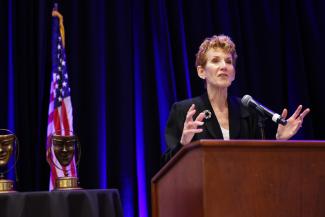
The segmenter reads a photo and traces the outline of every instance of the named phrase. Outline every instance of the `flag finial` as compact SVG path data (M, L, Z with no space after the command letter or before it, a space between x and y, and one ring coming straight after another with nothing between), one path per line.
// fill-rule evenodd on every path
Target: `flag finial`
M54 3L53 11L58 11L58 3Z

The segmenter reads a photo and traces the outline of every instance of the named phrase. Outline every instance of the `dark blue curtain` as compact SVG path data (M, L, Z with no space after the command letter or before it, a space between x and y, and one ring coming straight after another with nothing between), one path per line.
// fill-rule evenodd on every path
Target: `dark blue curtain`
M230 93L240 96L249 94L279 113L286 106L291 114L299 104L310 107L312 111L305 120L303 128L294 139L325 139L324 71L325 31L324 1L264 0L259 1L219 0L119 0L63 1L59 2L59 10L63 14L66 33L66 44L73 108L75 133L79 136L82 147L82 156L79 173L81 186L85 188L119 188L125 216L150 216L150 179L159 170L161 153L165 150L164 131L170 106L175 101L202 94L205 90L202 81L197 77L194 65L196 51L204 38L216 34L226 34L232 37L237 46L238 58L236 79ZM45 149L51 63L50 58L51 19L52 1L6 0L0 2L0 128L12 129L20 140L21 152L18 167L18 191L48 190L49 170L45 157ZM268 136L273 136L276 126L268 121Z

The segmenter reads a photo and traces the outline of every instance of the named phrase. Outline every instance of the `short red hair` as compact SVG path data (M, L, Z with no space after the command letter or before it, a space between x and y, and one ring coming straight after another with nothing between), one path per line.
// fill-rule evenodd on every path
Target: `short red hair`
M235 45L231 38L225 35L215 35L213 36L205 39L202 43L199 48L199 50L196 55L196 67L200 66L204 67L205 66L207 61L206 56L207 52L211 49L220 49L226 53L227 53L231 54L233 61L233 65L235 65L238 56L237 55Z

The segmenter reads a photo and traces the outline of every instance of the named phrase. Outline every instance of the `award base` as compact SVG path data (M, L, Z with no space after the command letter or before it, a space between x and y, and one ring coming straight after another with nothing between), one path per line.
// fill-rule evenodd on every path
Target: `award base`
M15 192L14 189L14 184L12 180L2 179L0 179L0 194L3 193L10 193Z
M56 179L55 188L54 190L76 190L81 189L78 185L78 177L59 177Z

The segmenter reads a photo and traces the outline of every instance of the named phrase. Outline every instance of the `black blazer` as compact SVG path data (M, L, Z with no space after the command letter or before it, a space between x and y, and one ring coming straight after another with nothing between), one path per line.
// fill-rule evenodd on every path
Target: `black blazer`
M201 139L223 139L221 128L211 106L207 93L204 94L204 95L194 98L174 103L170 112L165 132L165 137L168 148L164 154L162 159L163 163L167 162L182 146L180 143L183 127L187 112L191 105L194 104L197 111L193 118L195 119L198 114L206 110L210 111L212 115L210 119L204 119L203 132L194 135L192 142ZM229 97L228 99L230 139L261 139L261 134L257 123L258 121L258 116L255 111L243 106L238 97Z

